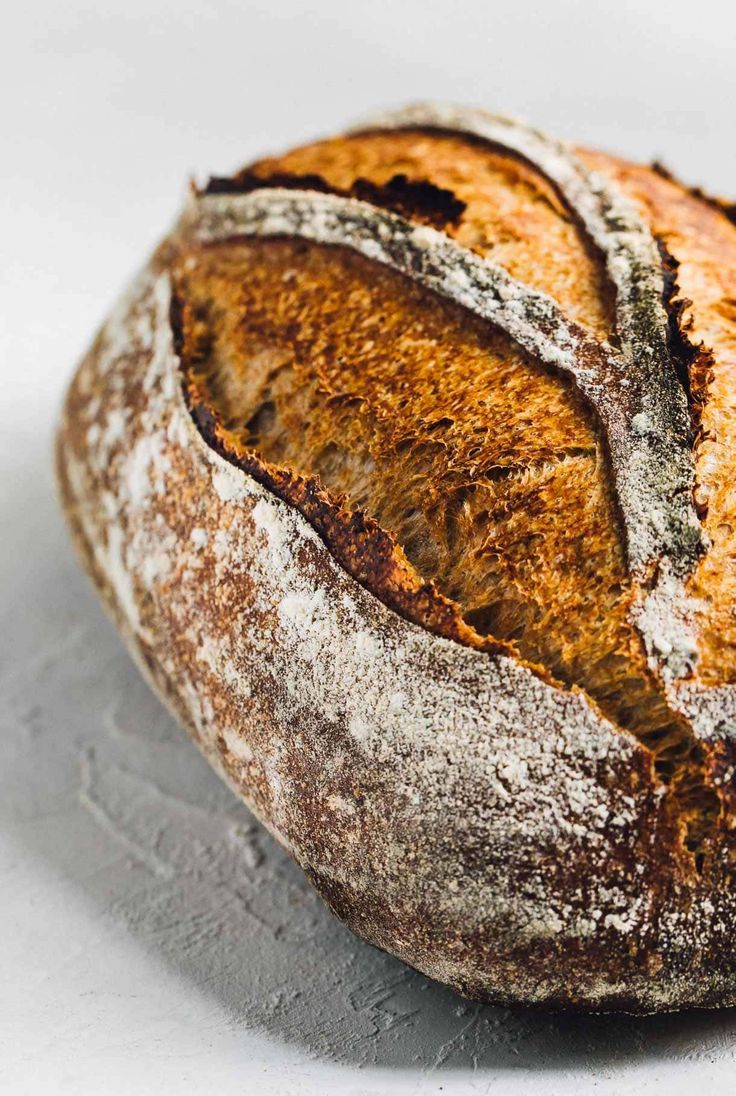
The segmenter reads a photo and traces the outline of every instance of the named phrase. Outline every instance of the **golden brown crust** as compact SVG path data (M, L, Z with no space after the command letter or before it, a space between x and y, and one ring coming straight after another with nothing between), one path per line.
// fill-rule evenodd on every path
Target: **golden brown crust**
M438 639L391 613L339 569L298 513L217 456L195 431L179 392L168 318L167 279L153 268L118 309L82 365L68 396L59 442L59 485L79 552L146 674L213 763L301 863L334 909L367 938L474 997L585 1007L648 1009L725 1000L730 984L719 935L706 934L699 886L677 852L676 821L654 785L646 752L601 720L581 698L546 685L511 661ZM664 848L674 853L666 875L658 866Z
M733 910L733 744L722 729L728 704L710 687L731 681L736 637L730 634L733 581L729 479L736 450L729 386L734 348L731 273L718 269L736 253L736 231L717 209L657 173L590 152L579 156L629 194L675 261L678 293L696 303L670 304L678 369L689 369L700 508L713 544L688 581L688 602L665 558L643 582L627 555L608 439L589 400L559 371L467 308L350 249L296 239L199 238L188 220L160 249L149 277L106 330L75 381L61 438L59 476L82 555L152 677L211 758L294 853L338 913L366 937L468 993L487 998L644 1009L734 1001ZM470 136L415 128L335 138L264 162L210 188L213 196L264 188L334 191L429 226L549 295L616 355L615 306L603 260L555 186L528 163ZM669 674L666 644L688 647L696 618L699 650Z
M701 435L697 451L697 490L711 547L691 581L692 595L708 607L700 619L700 645L699 678L709 686L736 681L736 619L733 608L736 603L736 498L732 490L736 474L736 229L724 209L654 169L613 160L600 154L583 154L591 165L615 179L640 205L655 231L678 261L677 280L681 296L687 302L681 319L688 337L701 353L692 366L702 387Z
M457 241L504 266L516 279L547 292L554 285L556 298L567 313L605 338L613 329L613 296L598 257L548 181L539 172L515 158L466 137L415 131L369 133L319 142L256 163L251 170L255 176L267 178L274 173L315 174L325 179L331 187L348 191L359 178L383 186L400 173L412 181L427 181L453 194L466 208L450 232Z
M183 253L174 270L182 324L180 350L187 376L193 377L192 403L208 405L232 451L254 468L254 449L276 468L268 481L315 522L316 506L305 509L303 481L320 480L307 489L324 500L320 530L339 560L385 602L442 635L453 618L455 637L480 647L485 636L508 642L529 661L544 664L557 679L582 682L593 695L622 697L626 677L648 676L643 649L628 620L632 594L622 557L615 514L606 490L605 464L590 417L573 392L506 338L464 312L357 257L285 242L239 243ZM431 579L456 608L441 618L408 610L394 572L354 570L343 546L356 543L354 509L361 508L396 540L405 584L417 588ZM326 525L329 498L346 500ZM641 693L632 682L632 707L641 705ZM463 630L463 614L480 635Z
M318 527L339 559L386 603L437 632L477 646L482 641L465 627L512 647L530 663L544 667L556 680L582 686L612 719L632 729L656 751L659 772L681 789L695 846L717 811L715 795L703 787L703 755L650 666L631 612L637 592L626 570L610 487L607 455L589 411L555 372L538 365L505 335L355 255L293 243L234 241L204 248L186 246L175 269L179 296L189 304L192 346L182 346L186 370L195 369L200 397L228 431L228 446L241 460L250 448L303 481L318 477L313 490L339 501L342 516L328 533L322 520ZM456 198L464 208L445 229L460 242L501 261L514 275L548 292L601 336L612 335L612 303L602 262L545 177L515 157L463 137L411 130L337 138L261 162L229 181L233 192L268 185L309 185L352 193L385 186L398 177ZM358 507L395 539L404 580L418 589L430 581L442 594L410 608L393 571L355 570L340 545L353 540L350 513ZM590 153L591 167L614 174L616 161ZM652 225L657 235L675 245L662 220ZM682 308L675 319L689 325L690 315ZM416 576L407 578L405 554Z

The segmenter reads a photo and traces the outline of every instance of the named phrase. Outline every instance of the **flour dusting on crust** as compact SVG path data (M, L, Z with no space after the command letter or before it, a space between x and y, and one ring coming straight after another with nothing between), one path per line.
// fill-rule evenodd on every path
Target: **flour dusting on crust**
M705 544L692 499L694 469L687 436L687 417L684 397L669 360L666 344L658 350L656 337L643 348L637 341L633 304L622 312L626 347L620 353L565 316L551 297L515 281L503 268L461 246L441 232L355 199L308 191L267 188L244 194L194 194L178 230L206 243L240 237L296 236L322 244L348 247L395 270L459 304L505 331L524 348L569 377L596 412L606 437L631 571L639 581L667 572L682 578L691 570ZM652 660L671 678L675 669L688 670L690 662L664 655L646 629L653 615L641 604L634 616ZM672 590L665 580L655 588L657 604ZM636 300L643 308L647 296L642 288Z
M114 322L128 331L128 341L104 334L81 368L69 398L60 451L60 481L79 547L145 672L221 773L293 854L335 910L365 937L432 975L474 995L500 1000L563 1002L595 1007L661 1008L696 1002L736 1000L732 975L720 966L734 912L729 894L713 894L678 861L675 826L652 776L649 756L634 739L605 721L582 693L551 687L514 659L477 652L428 633L391 612L343 571L302 516L214 452L202 439L184 405L168 315L169 277L152 271L141 277ZM88 431L115 412L126 429L111 441L103 465L85 440ZM166 438L144 461L136 455L141 438ZM661 872L661 847L674 850L666 879Z

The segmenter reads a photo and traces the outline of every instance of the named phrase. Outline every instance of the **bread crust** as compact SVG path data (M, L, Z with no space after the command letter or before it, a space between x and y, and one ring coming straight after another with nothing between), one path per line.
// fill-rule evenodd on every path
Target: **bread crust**
M178 244L176 236L166 240L107 321L71 385L59 433L57 467L62 499L80 555L146 676L216 768L299 863L335 912L364 938L471 997L495 1001L638 1011L736 1004L736 962L731 944L736 904L726 836L721 836L706 871L698 871L684 846L677 806L656 777L652 753L631 734L610 722L583 691L565 688L496 643L477 651L459 635L448 639L393 611L347 572L301 513L243 468L236 454L203 433L186 401L172 325L171 267ZM725 771L731 751L720 730L726 709L721 691L706 691L689 679L671 684L686 714L708 712L713 755Z

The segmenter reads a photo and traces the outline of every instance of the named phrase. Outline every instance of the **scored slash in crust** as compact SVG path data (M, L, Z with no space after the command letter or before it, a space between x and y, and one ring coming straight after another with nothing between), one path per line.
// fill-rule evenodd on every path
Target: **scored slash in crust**
M616 333L606 341L566 314L556 301L436 228L351 195L277 185L194 195L175 230L107 324L72 386L60 435L59 473L62 495L80 552L148 677L186 725L212 762L292 853L336 912L364 937L466 993L486 999L642 1010L736 1001L736 968L728 947L734 916L725 769L718 784L701 739L736 709L727 685L716 692L696 683L697 635L686 584L709 546L693 501L695 478L688 404L670 337L666 277L656 239L634 205L564 147L516 123L473 111L421 106L374 119L358 132L414 130L459 134L516 155L547 177L602 257L615 290ZM473 313L569 380L593 412L603 435L632 586L631 624L645 648L651 673L685 736L687 749L667 790L637 734L615 726L592 699L517 658L506 645L449 640L403 617L339 564L292 499L225 443L227 433L194 406L170 272L177 249L276 236L351 250ZM708 801L707 828L684 824L687 803Z

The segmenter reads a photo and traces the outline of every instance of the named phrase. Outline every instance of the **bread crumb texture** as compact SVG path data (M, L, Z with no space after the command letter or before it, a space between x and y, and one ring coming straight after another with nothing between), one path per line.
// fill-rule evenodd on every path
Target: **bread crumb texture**
M467 308L356 250L293 237L200 239L185 227L167 239L106 324L71 385L59 438L59 481L78 549L147 676L219 770L302 865L334 910L364 937L468 995L486 999L639 1010L736 1003L733 863L736 630L734 623L736 230L717 206L652 170L581 150L579 161L623 192L674 260L669 319L686 345L696 499L707 549L686 574L663 558L643 580L630 568L609 444L595 407L570 377ZM419 128L367 130L264 160L210 189L221 194L289 186L360 197L438 232L555 301L564 314L605 346L617 347L616 301L604 260L555 186L527 161L468 135ZM639 412L631 428L645 435L651 423Z

